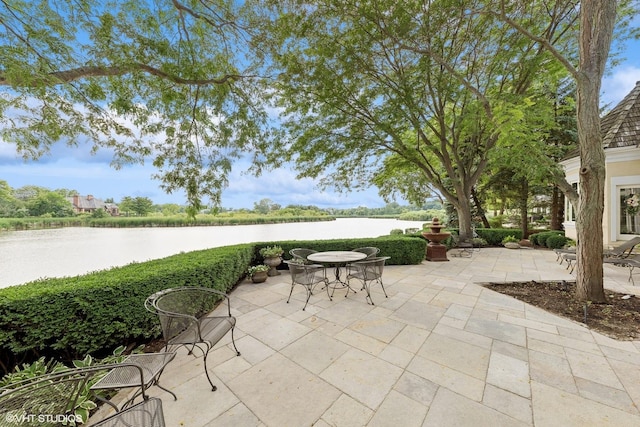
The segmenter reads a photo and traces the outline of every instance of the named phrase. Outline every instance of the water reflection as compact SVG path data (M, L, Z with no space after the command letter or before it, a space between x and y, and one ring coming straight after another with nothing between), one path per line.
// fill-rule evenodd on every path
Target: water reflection
M323 222L202 227L120 229L88 228L69 228L8 232L0 232L0 288L46 277L74 276L97 270L160 258L183 252L242 243L281 240L317 240L337 238L375 237L389 234L392 229L422 228L423 221L400 221L393 219L339 219L329 222Z

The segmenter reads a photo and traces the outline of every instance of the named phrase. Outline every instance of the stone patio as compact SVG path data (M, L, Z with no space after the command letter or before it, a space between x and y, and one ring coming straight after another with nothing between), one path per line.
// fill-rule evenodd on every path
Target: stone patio
M285 303L290 289L289 274L285 271L261 284L243 283L231 292L232 311L237 318L236 343L242 355L237 357L230 345L230 334L209 354L209 366L218 390L212 393L203 371L202 357L189 356L183 349L162 375L162 384L177 394L178 401L156 387L150 393L162 399L167 426L292 426L554 426L640 426L640 341L626 342L613 340L575 323L479 286L481 282L502 281L575 279L556 261L556 254L547 250L487 248L468 258L453 258L448 262L427 262L414 266L386 266L383 277L389 299L377 288L371 293L376 306L366 304L364 291L347 295L337 290L331 302L325 292L315 292L304 312L305 290L296 288L290 304ZM627 269L605 265L605 287L620 292L640 294L640 286L630 286Z

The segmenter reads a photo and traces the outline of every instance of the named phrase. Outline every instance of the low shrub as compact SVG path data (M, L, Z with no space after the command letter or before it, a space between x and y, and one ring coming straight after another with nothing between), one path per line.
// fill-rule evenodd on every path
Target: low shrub
M560 249L564 247L567 243L569 239L563 235L557 234L553 235L552 235L547 238L545 244L548 248L553 249Z
M564 237L564 232L555 230L553 231L546 231L538 233L533 234L529 236L530 241L536 245L541 246L547 247L547 239L550 237L559 235Z

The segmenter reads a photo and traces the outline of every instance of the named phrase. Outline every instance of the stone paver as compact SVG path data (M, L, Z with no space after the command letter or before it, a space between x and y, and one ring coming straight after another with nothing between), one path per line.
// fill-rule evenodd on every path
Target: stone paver
M208 356L209 371L219 390L212 392L204 374L202 354L190 355L183 349L165 371L160 382L178 395L177 402L160 389L152 388L149 393L162 399L167 426L201 427L208 426L435 426L537 426L535 427L640 426L640 341L616 341L575 323L482 287L482 282L516 280L574 280L551 251L490 248L474 253L471 258L451 257L450 262L425 262L416 266L386 266L383 278L389 299L375 288L375 306L367 305L362 291L347 297L337 291L331 302L324 291L315 292L304 312L304 290L295 288L291 303L286 303L290 285L288 272L270 278L263 284L242 283L231 294L232 311L237 318L236 342L242 356L235 355L228 335ZM634 287L627 282L628 270L605 267L605 286L612 290L640 295L640 286Z

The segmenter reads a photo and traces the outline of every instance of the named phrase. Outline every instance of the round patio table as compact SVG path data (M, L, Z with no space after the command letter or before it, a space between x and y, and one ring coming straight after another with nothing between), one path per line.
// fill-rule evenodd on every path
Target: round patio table
M341 267L345 266L349 263L365 259L367 255L361 252L349 251L326 251L322 252L318 252L308 255L307 259L314 262L327 266L331 266L335 267L335 280L329 283L333 287L332 295L337 287L347 289L346 297L350 290L355 293L357 292L347 284L349 283L341 280Z

